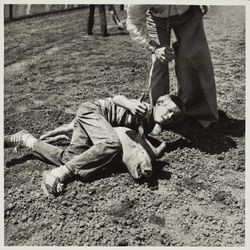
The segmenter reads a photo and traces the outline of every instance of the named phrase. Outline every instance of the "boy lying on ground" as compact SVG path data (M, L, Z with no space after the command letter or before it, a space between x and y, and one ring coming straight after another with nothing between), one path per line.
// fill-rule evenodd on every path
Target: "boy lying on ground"
M67 125L67 130L73 130L71 141L69 146L64 150L56 146L50 144L42 140L50 135L46 134L39 139L37 139L26 130L10 135L4 137L4 146L7 147L20 145L29 148L44 159L59 167L43 172L43 180L42 185L45 193L57 196L63 193L64 187L68 181L78 177L83 180L94 174L109 163L118 156L122 148L119 138L114 128L120 126L126 127L136 131L141 128L145 134L149 134L157 124L164 125L175 119L181 112L179 100L175 96L166 95L159 97L154 107L147 103L140 100L129 99L121 95L117 95L113 97L89 102L85 102L81 104L76 113L76 117L71 123Z
M112 164L121 163L128 171L132 177L136 180L143 179L145 176L148 180L153 174L153 165L156 159L159 159L163 152L165 151L167 144L166 142L162 142L158 147L153 146L148 138L147 138L139 132L125 127L114 127L114 131L115 130L121 144L121 154L119 154L118 162L112 162ZM46 132L47 133L39 138L43 140L48 143L54 143L65 139L68 141L70 140L66 133L73 131L73 127L69 124L64 124L50 131Z

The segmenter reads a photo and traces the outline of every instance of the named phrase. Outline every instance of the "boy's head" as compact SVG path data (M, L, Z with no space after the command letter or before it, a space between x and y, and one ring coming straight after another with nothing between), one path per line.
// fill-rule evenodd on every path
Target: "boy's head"
M183 108L183 104L181 100L176 96L172 95L163 95L165 96L161 96L158 98L154 107L154 120L157 124L164 125L168 124L174 121L182 112Z

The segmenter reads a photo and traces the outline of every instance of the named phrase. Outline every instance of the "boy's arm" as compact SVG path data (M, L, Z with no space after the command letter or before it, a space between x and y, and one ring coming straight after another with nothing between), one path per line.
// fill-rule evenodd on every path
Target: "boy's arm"
M113 101L115 104L128 110L132 113L130 114L141 116L139 117L143 117L146 115L147 111L147 107L144 103L139 100L132 99L128 99L128 98L122 95L117 95L113 97Z
M53 137L57 135L60 135L73 131L75 119L74 119L68 124L64 124L58 127L53 130L45 132L45 134L44 134L38 139L45 140L48 142L51 141L47 138L52 137ZM66 137L64 136L61 137L56 137L58 141L58 138L61 139L66 139Z

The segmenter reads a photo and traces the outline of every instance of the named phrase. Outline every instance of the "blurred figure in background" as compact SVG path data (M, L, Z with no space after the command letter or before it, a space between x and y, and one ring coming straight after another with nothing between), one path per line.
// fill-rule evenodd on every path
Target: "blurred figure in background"
M159 96L169 93L169 70L168 63L175 59L175 68L178 84L178 95L185 105L185 114L195 119L205 128L214 122L218 120L218 116L214 72L209 49L203 25L203 16L208 12L208 6L172 5L128 5L127 10L127 28L133 41L143 45L152 53L152 64L149 79L149 92L150 102L154 105ZM171 49L170 41L172 28L177 40L173 45Z
M93 35L94 17L95 11L95 7L97 6L100 14L100 15L101 33L103 37L109 36L109 33L107 31L107 25L106 16L105 5L91 5L89 7L89 14L87 27L87 31L88 35Z
M127 4L122 4L124 5L120 5L120 10L122 11L126 11L127 9Z
M114 5L108 5L108 9L112 17L112 18L118 29L119 30L124 30L124 27L121 21L120 20L118 15L115 9Z

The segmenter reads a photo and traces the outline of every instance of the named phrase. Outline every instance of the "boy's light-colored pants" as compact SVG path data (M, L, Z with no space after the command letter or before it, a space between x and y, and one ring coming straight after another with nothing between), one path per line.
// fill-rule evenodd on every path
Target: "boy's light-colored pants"
M77 175L78 175L82 178L88 177L107 164L112 161L115 157L119 155L121 148L121 144L115 131L109 122L102 115L99 108L96 104L90 102L88 103L83 103L79 108L76 115L76 119L72 137L70 145L64 150L58 147L39 140L34 144L33 151L34 153L39 155L43 160L46 160L58 166L65 165Z
M176 54L175 65L175 69L178 82L178 95L184 103L186 108L186 115L194 118L199 121L202 126L205 127L218 120L218 116L215 84L213 67L204 29L201 11L199 6L191 6L186 12L179 16L173 16L169 18L170 26L169 30L167 27L168 23L168 18L157 18L149 14L147 20L150 37L162 46L170 45L170 30L173 29L177 40L173 45ZM149 80L149 90L151 98L151 102L154 104L159 96L169 93L169 70L168 65L161 62L152 54L152 63Z

